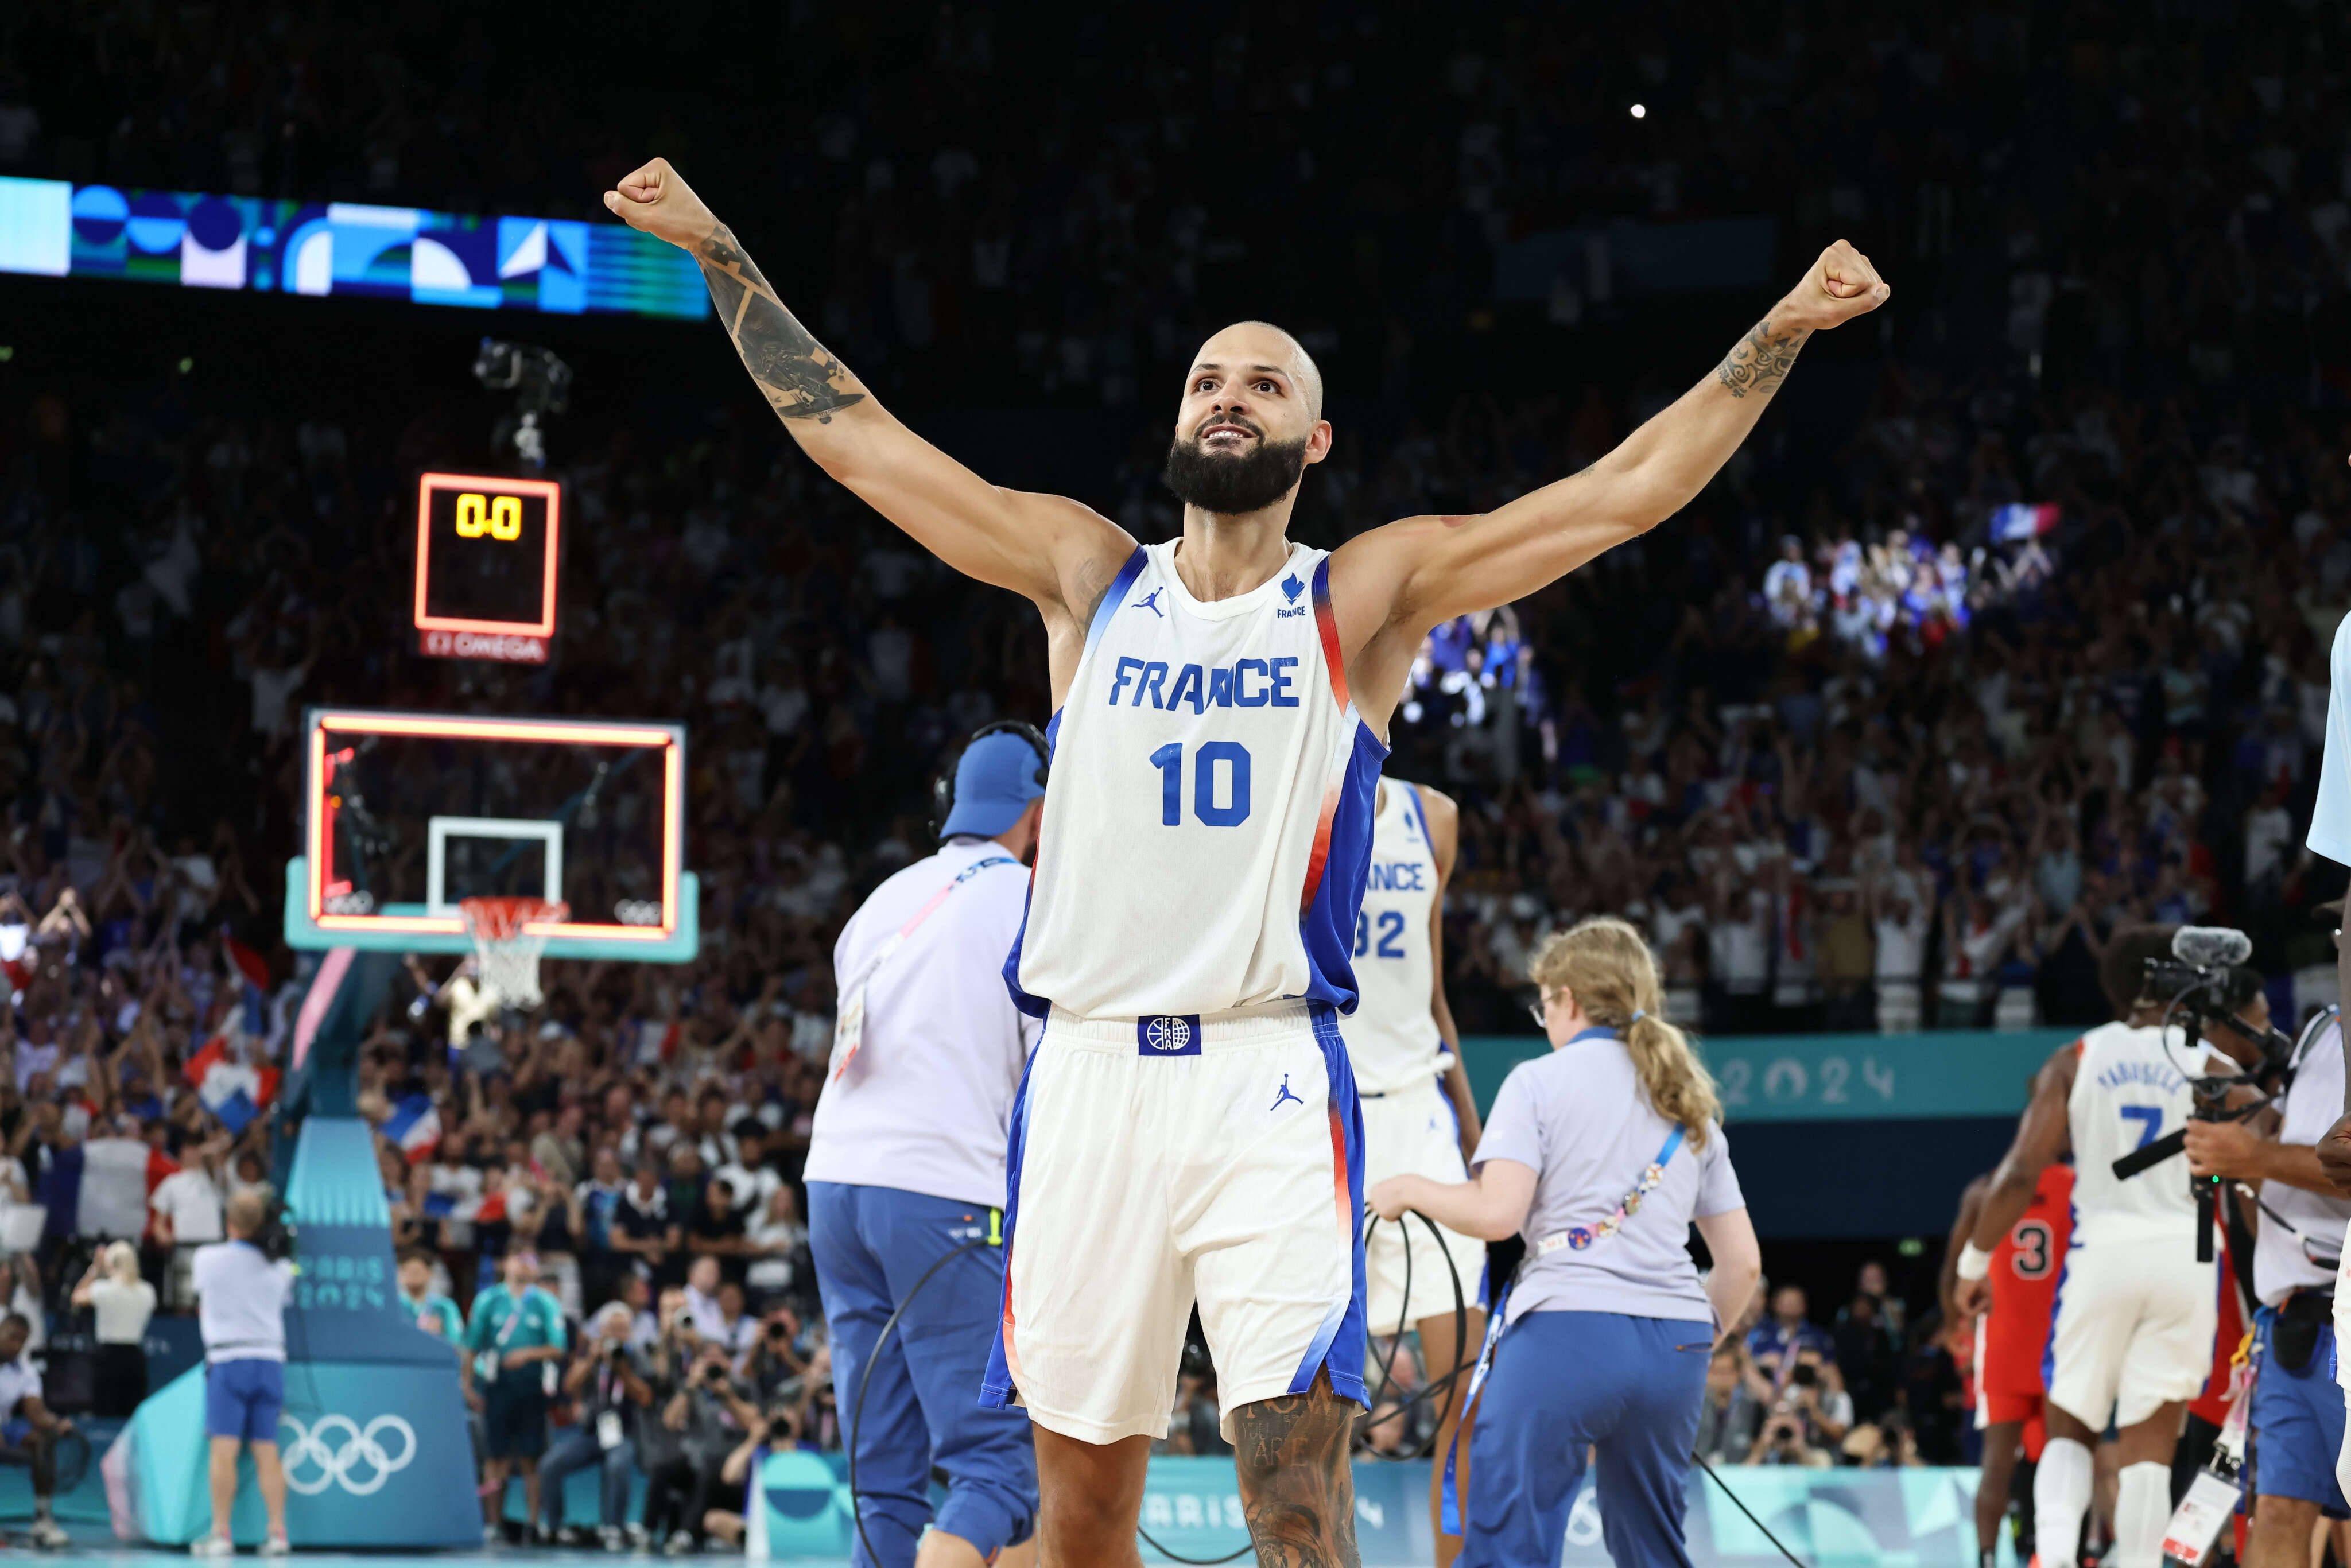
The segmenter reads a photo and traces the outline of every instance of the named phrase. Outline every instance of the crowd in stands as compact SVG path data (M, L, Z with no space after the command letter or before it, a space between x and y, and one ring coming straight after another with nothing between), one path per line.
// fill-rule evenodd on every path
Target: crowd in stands
M2351 591L2344 448L2346 245L2340 16L2306 4L2221 23L2184 4L2146 20L2090 6L1723 7L1719 28L1526 5L1491 7L1473 33L1425 8L1328 7L1321 21L1096 9L1070 30L1029 30L986 5L852 18L794 3L741 26L688 7L650 48L698 86L628 119L590 118L559 86L573 47L472 8L412 5L353 24L275 0L240 8L30 0L0 20L0 173L573 216L649 151L678 159L830 345L897 406L1026 409L1118 434L1083 497L1149 540L1175 528L1156 423L1194 342L1232 313L1287 319L1325 361L1343 440L1307 482L1298 535L1327 546L1398 516L1479 511L1590 464L1709 362L1657 360L1635 278L1584 267L1529 305L1490 286L1506 247L1566 224L1776 217L1775 279L1847 231L1897 285L1878 338L1815 349L1755 441L1682 516L1528 600L1435 631L1394 725L1394 772L1455 791L1467 808L1445 926L1453 1010L1468 1031L1523 1030L1524 963L1546 930L1604 910L1639 922L1666 962L1675 1014L1711 1030L2001 1027L2103 1019L2095 961L2118 923L2185 919L2247 927L2283 1018L2332 997L2316 905L2341 887L2300 848L2324 733L2327 643ZM456 1322L522 1243L587 1348L620 1337L661 1533L694 1539L744 1436L837 1447L840 1428L795 1185L831 1028L832 936L866 889L925 849L925 784L978 724L1047 715L1043 638L1029 606L955 578L812 469L739 384L583 412L554 442L575 523L559 662L543 671L453 665L413 653L405 497L479 434L439 392L374 383L300 405L194 371L106 370L0 354L0 950L15 1006L0 1010L0 1182L47 1229L7 1244L10 1291L56 1310L91 1239L132 1239L167 1312L184 1306L173 1257L218 1233L221 1199L270 1172L264 1101L306 961L277 941L281 873L297 839L303 705L663 716L690 726L689 863L702 873L704 954L687 967L548 964L546 1006L513 1025L451 1031L445 959L403 980L365 1051L365 1086L403 1258ZM1882 1463L1953 1448L1955 1367L1879 1281L1809 1337L1800 1301L1719 1358L1710 1453L1761 1461ZM1215 1447L1213 1370L1189 1366L1171 1445ZM1621 341L1636 380L1595 364L1593 342ZM290 331L312 301L256 302ZM1372 1440L1408 1449L1401 1415Z

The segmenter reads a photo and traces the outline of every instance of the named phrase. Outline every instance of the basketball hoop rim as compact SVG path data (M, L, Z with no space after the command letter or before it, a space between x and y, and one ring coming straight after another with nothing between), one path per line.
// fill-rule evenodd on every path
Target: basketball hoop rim
M458 906L467 932L478 944L512 942L532 936L545 937L528 929L535 925L553 925L562 923L570 913L567 903L526 895L486 895L461 899Z

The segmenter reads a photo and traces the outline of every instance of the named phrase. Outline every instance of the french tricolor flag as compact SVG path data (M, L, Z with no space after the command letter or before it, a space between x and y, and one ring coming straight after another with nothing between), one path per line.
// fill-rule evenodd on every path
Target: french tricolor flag
M2061 508L2054 503L2011 504L1995 508L1991 518L1991 538L1997 543L2021 542L2044 536L2055 530L2061 519Z
M232 1052L227 1034L216 1035L187 1062L186 1075L203 1103L233 1135L240 1134L273 1099L279 1075L275 1068L247 1064Z
M418 1092L405 1096L395 1106L381 1128L382 1134L402 1150L404 1159L413 1166L430 1158L441 1139L442 1128L437 1111L428 1094Z

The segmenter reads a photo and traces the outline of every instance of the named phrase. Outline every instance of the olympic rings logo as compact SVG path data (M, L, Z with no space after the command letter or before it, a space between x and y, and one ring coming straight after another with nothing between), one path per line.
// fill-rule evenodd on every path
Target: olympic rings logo
M324 1415L307 1429L298 1419L281 1413L279 1426L292 1428L293 1440L281 1446L287 1485L300 1495L316 1496L337 1485L354 1496L370 1496L381 1489L392 1473L407 1467L414 1458L418 1443L411 1424L395 1415L381 1415L363 1427L340 1414ZM397 1454L388 1452L379 1437L395 1433L402 1446ZM315 1468L316 1474L298 1473L305 1465ZM330 1428L340 1437L330 1439Z

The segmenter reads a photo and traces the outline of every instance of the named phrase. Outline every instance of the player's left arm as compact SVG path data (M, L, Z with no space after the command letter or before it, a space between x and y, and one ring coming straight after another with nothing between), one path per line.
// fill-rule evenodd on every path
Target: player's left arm
M1361 535L1337 550L1331 578L1332 601L1353 684L1370 698L1365 714L1384 720L1424 631L1447 619L1518 600L1674 515L1700 491L1749 434L1811 336L1876 308L1891 291L1862 253L1842 239L1824 250L1804 277L1696 386L1583 472L1537 489L1480 517L1414 517Z
M1440 1036L1452 1054L1452 1063L1442 1077L1442 1087L1458 1117L1461 1152L1466 1162L1473 1157L1480 1132L1479 1120L1461 1051L1459 1032L1447 997L1443 929L1445 894L1458 854L1458 806L1444 793L1422 785L1407 785L1419 797L1437 873L1437 892L1431 906L1429 936L1432 964L1432 1013Z

